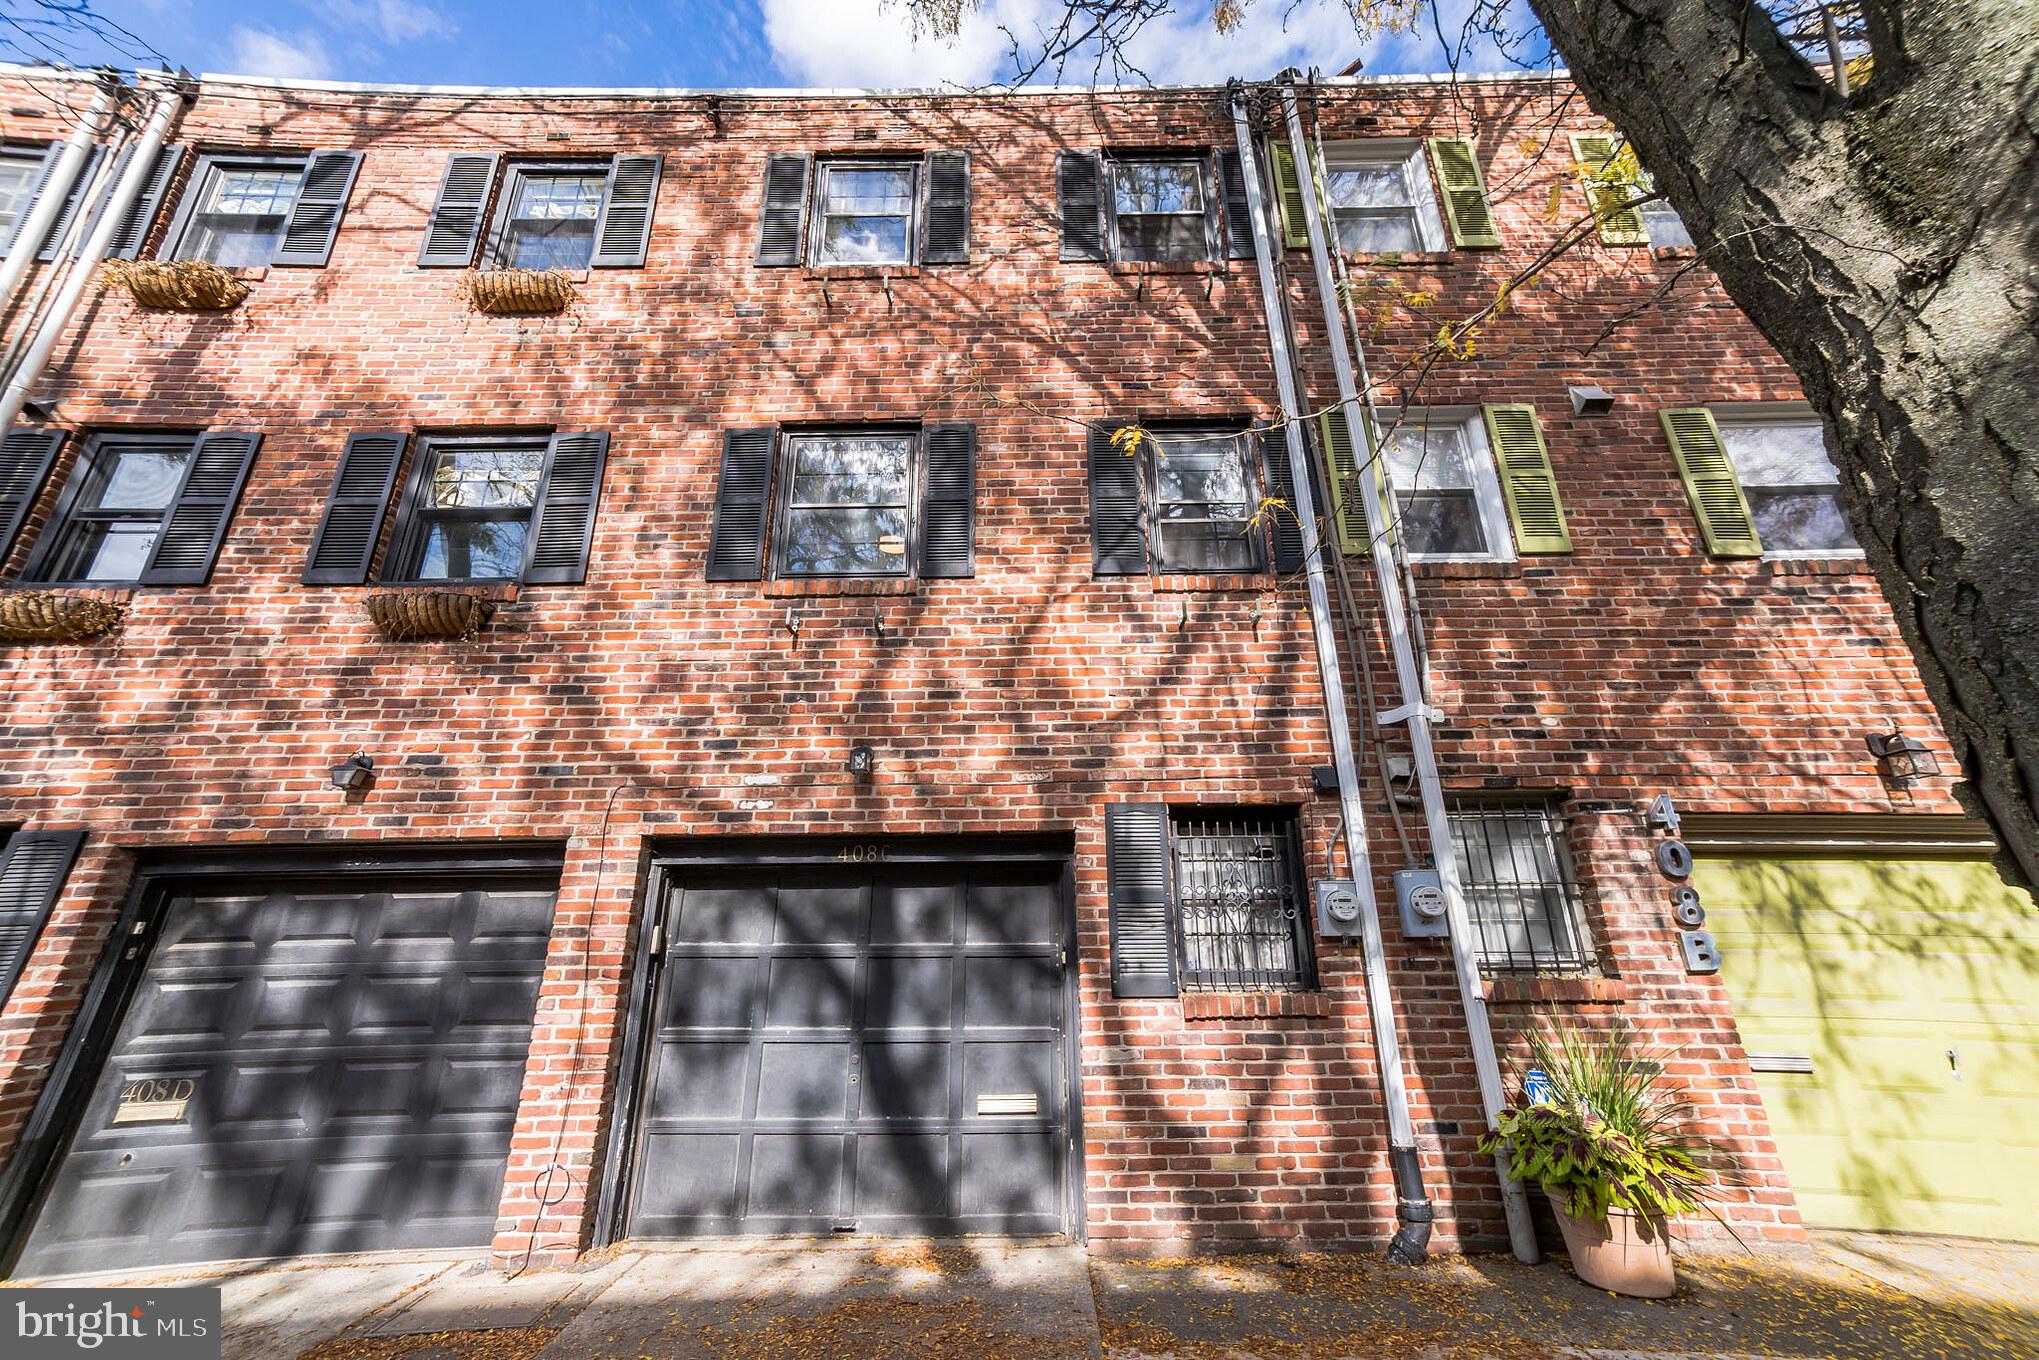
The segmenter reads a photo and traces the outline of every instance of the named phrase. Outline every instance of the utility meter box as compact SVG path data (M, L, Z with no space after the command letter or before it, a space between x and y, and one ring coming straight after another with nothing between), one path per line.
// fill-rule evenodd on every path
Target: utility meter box
M1412 868L1395 872L1393 879L1404 935L1411 938L1448 938L1450 933L1445 898L1439 873L1436 869Z
M1319 934L1328 937L1359 937L1362 932L1360 897L1355 883L1350 880L1320 880L1314 885Z

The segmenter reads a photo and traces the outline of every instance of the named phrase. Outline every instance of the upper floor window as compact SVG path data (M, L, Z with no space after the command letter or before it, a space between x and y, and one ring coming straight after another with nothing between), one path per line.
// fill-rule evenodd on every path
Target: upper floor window
M1301 544L1285 442L1279 430L1249 431L1236 426L1102 421L1091 425L1089 447L1094 563L1098 574L1255 572L1267 569L1271 535L1275 570L1287 572L1301 568Z
M1223 255L1249 259L1254 248L1244 180L1237 152L1144 149L1101 153L1064 151L1057 157L1057 190L1061 221L1061 259L1150 263L1200 263Z
M303 157L210 153L199 156L161 251L164 258L206 261L228 267L326 264L362 157L350 151L320 151ZM160 197L175 169L175 158L160 164L158 180L150 191ZM139 248L155 211L153 199L132 243Z
M486 265L524 269L633 267L645 263L662 170L660 155L619 154L604 160L522 160L508 163L494 153L456 152L448 157L418 260L420 267L471 267L479 255Z
M1693 249L1695 244L1676 209L1664 198L1655 198L1641 205L1639 209L1651 246L1658 249ZM1646 188L1651 183L1645 175Z
M520 581L526 583L577 583L585 579L609 438L605 432L424 436L414 440L402 430L351 434L343 449L303 575L307 584L359 584L368 578L393 500L397 506L380 577L389 581Z
M1508 514L1479 412L1452 409L1404 410L1386 432L1383 443L1387 475L1395 497L1405 549L1412 558L1438 560L1507 560L1514 556Z
M203 434L99 433L87 439L29 559L24 579L51 584L198 584L206 580L260 440L258 434L222 431Z
M1114 257L1126 261L1196 261L1210 258L1213 215L1209 211L1206 161L1201 157L1176 158L1115 156L1107 159L1111 190Z
M1426 252L1446 249L1444 229L1420 142L1384 140L1334 143L1326 147L1326 187L1340 250L1355 253Z
M49 157L46 148L0 147L0 245L10 245L31 209Z
M1582 971L1592 968L1595 956L1583 917L1580 895L1563 841L1563 822L1550 804L1488 804L1462 801L1450 810L1449 821L1454 854L1482 966L1489 971Z
M820 267L911 265L966 262L969 257L970 205L970 165L966 153L938 151L912 156L775 154L767 160L756 263L767 266L810 265Z
M1716 408L1713 413L1765 557L1850 556L1860 552L1840 505L1840 474L1825 450L1821 424L1813 415L1784 416L1761 412L1738 412L1733 408Z
M726 431L707 566L708 580L759 580L768 568L774 577L963 577L974 572L975 426L940 423L926 427L760 428Z

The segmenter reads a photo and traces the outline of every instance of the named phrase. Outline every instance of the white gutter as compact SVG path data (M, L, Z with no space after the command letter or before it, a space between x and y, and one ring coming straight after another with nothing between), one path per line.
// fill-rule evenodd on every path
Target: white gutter
M153 106L120 179L113 185L102 210L16 368L8 376L4 391L0 391L0 432L12 427L59 341L87 286L154 170L155 161L176 111L188 95L173 88L153 93Z
M1400 1225L1388 1250L1389 1259L1411 1265L1423 1259L1434 1212L1422 1182L1388 974L1346 706L1347 687L1332 621L1301 400L1296 388L1288 328L1273 264L1279 244L1269 226L1252 131L1240 91L1234 86L1229 97L1255 241L1255 257L1284 424L1295 506L1291 510L1299 520L1311 617L1340 802L1341 829L1360 910L1362 953L1367 982L1367 1008L1383 1087Z
M104 133L120 89L117 81L110 75L101 78L91 107L65 141L27 217L15 233L14 246L4 263L0 263L0 309L4 309L28 272L78 179L92 144Z
M1406 605L1388 536L1376 528L1392 522L1379 479L1366 474L1355 478L1365 505L1377 586L1401 695L1401 706L1389 718L1406 722L1432 853L1446 902L1452 954L1484 1111L1491 1128L1507 1104L1479 970L1468 944L1474 936L1461 885L1431 737L1432 714L1424 695L1410 635ZM1333 366L1348 430L1371 451L1375 435L1370 410L1363 409L1325 242L1325 226L1315 188L1321 171L1301 122L1291 73L1280 94L1298 176L1307 176L1301 194L1312 263L1324 314ZM1517 1258L1531 1264L1541 1259L1523 1186L1507 1175L1505 1154L1495 1157L1511 1244Z

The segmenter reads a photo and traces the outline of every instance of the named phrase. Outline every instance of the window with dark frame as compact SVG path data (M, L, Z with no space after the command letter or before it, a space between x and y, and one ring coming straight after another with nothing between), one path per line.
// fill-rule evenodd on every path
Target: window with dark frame
M1203 156L1117 155L1106 158L1115 260L1157 262L1193 262L1211 259L1208 163Z
M306 163L303 157L228 158L207 156L200 160L188 193L194 194L192 211L167 253L169 258L206 261L228 267L265 266L271 264L300 192Z
M494 263L504 268L581 270L589 268L595 251L597 227L609 174L608 163L574 162L509 165L502 190L491 256Z
M139 582L150 562L196 450L196 435L99 436L90 439L74 475L76 482L59 519L46 526L31 568L33 579L50 584Z
M548 450L547 437L429 438L420 443L409 496L384 573L385 579L415 581L516 580L524 573L530 531Z
M1265 568L1264 537L1254 519L1260 499L1259 461L1249 431L1193 429L1153 432L1141 440L1153 488L1152 541L1156 569L1165 573L1218 573L1259 571Z
M906 264L912 262L915 243L920 163L822 159L817 165L809 258L818 265Z
M779 507L773 562L778 576L910 576L918 439L916 431L842 430L822 432L787 431L781 438Z
M1581 898L1564 841L1563 820L1549 802L1501 804L1460 801L1449 812L1454 853L1474 932L1479 963L1490 972L1579 973L1595 968L1595 954L1584 918Z
M1198 809L1171 812L1170 820L1181 991L1301 991L1316 986L1297 821L1292 812L1254 809L1215 812Z

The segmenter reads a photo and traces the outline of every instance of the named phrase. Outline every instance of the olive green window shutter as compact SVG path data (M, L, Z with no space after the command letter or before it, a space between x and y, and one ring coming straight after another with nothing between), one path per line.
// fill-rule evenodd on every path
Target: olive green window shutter
M1502 489L1518 552L1523 555L1569 553L1572 549L1565 516L1545 444L1534 409L1527 405L1490 405L1482 408L1499 470Z
M1428 140L1429 154L1443 197L1454 244L1462 248L1494 248L1502 244L1489 204L1474 147L1468 139L1437 137Z
M1599 238L1602 244L1628 246L1649 245L1649 236L1639 208L1627 205L1641 193L1638 185L1604 179L1602 174L1619 153L1620 141L1614 135L1576 134L1570 136L1574 157L1579 167L1589 206L1595 215Z
M1710 554L1717 557L1760 557L1764 549L1739 481L1710 412L1702 407L1660 411L1660 417Z
M1359 463L1343 409L1335 407L1319 413L1319 430L1331 475L1331 491L1333 514L1340 552L1347 554L1364 554L1370 551L1370 534L1365 513L1365 502L1358 484Z
M1300 180L1291 145L1281 141L1274 141L1271 146L1277 194L1281 212L1284 246L1290 249L1308 248L1307 221Z

